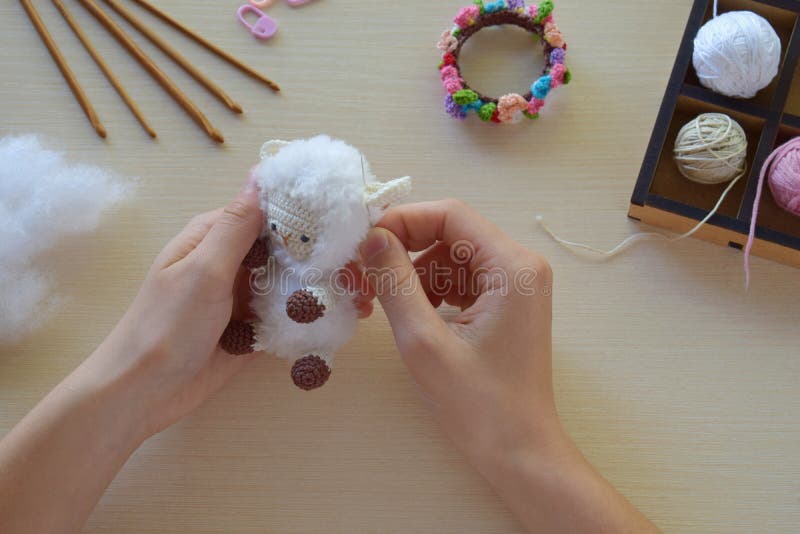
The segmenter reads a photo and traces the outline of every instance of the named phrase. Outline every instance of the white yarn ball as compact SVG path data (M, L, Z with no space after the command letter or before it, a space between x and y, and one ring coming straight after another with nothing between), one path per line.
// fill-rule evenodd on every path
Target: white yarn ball
M780 39L770 24L762 17L750 11L736 11L725 13L714 18L701 28L694 42L693 63L701 84L709 89L727 96L749 99L755 96L757 92L769 85L778 73L782 52Z

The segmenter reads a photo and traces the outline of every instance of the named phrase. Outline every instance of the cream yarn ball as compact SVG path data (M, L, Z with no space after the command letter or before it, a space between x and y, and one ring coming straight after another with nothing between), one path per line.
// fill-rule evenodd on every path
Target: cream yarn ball
M778 74L782 51L780 39L771 25L762 17L750 11L732 11L715 17L700 29L694 43L693 63L698 77L702 85L716 92L727 96L748 99L753 97L762 89L768 86Z
M698 183L713 185L740 178L745 174L747 166L747 137L741 126L728 115L717 113L708 113L699 116L685 125L679 132L675 142L674 159L681 174L690 180Z

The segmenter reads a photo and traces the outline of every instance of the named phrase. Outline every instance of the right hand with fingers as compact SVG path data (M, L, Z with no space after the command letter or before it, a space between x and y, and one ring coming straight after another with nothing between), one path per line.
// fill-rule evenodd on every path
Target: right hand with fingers
M545 447L561 434L554 403L551 375L551 308L552 274L548 263L542 257L520 245L465 204L453 200L402 206L389 211L361 247L369 278L391 324L401 356L426 398L432 401L434 412L449 436L477 464L500 451L532 446ZM445 320L435 311L443 302L462 309L455 317ZM412 262L408 252L423 252Z
M361 246L368 275L391 325L403 361L429 401L443 429L505 501L530 532L655 532L656 528L588 463L563 429L556 411L553 392L551 335L553 275L546 260L522 246L463 203L453 200L404 206L390 210ZM436 310L443 302L460 308L459 314L445 320ZM423 252L412 261L408 252Z

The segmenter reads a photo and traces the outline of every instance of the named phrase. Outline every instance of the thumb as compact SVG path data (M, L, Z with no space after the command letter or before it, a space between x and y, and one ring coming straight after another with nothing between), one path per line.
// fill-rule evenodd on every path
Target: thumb
M430 303L423 289L418 275L406 249L394 234L382 228L372 228L361 247L361 254L366 268L365 275L373 287L390 323L399 346L408 342L419 341L420 335L432 335L431 328L446 328L445 323Z
M261 231L263 223L259 202L258 190L252 182L248 182L236 198L224 208L203 240L197 247L195 251L206 265L213 265L222 272L229 276L232 283L245 257L257 239Z

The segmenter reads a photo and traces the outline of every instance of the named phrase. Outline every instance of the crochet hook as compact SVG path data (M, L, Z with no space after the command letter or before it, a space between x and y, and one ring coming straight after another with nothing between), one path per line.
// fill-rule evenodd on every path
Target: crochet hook
M169 15L150 3L146 0L131 0L149 12L196 42L243 72L256 79L264 83L274 91L279 92L281 88L275 82L251 68L220 48L173 18Z
M32 4L31 0L20 0L22 5L35 28L74 95L79 104L97 133L102 138L106 138L107 133L91 103L86 95L59 49L40 16Z
M235 112L240 114L243 112L242 107L229 96L219 86L193 65L186 58L148 27L138 18L132 13L124 7L116 0L103 0L109 6L131 25L174 61L212 94L225 104L228 108Z
M134 116L150 137L156 138L157 134L148 123L143 115L135 103L99 52L93 45L86 34L66 6L61 0L52 0L55 5L80 41L122 99Z
M224 143L224 137L210 122L200 110L180 89L128 35L118 24L105 13L94 0L78 0L83 5L146 70L162 87L195 121L212 139L220 143Z

